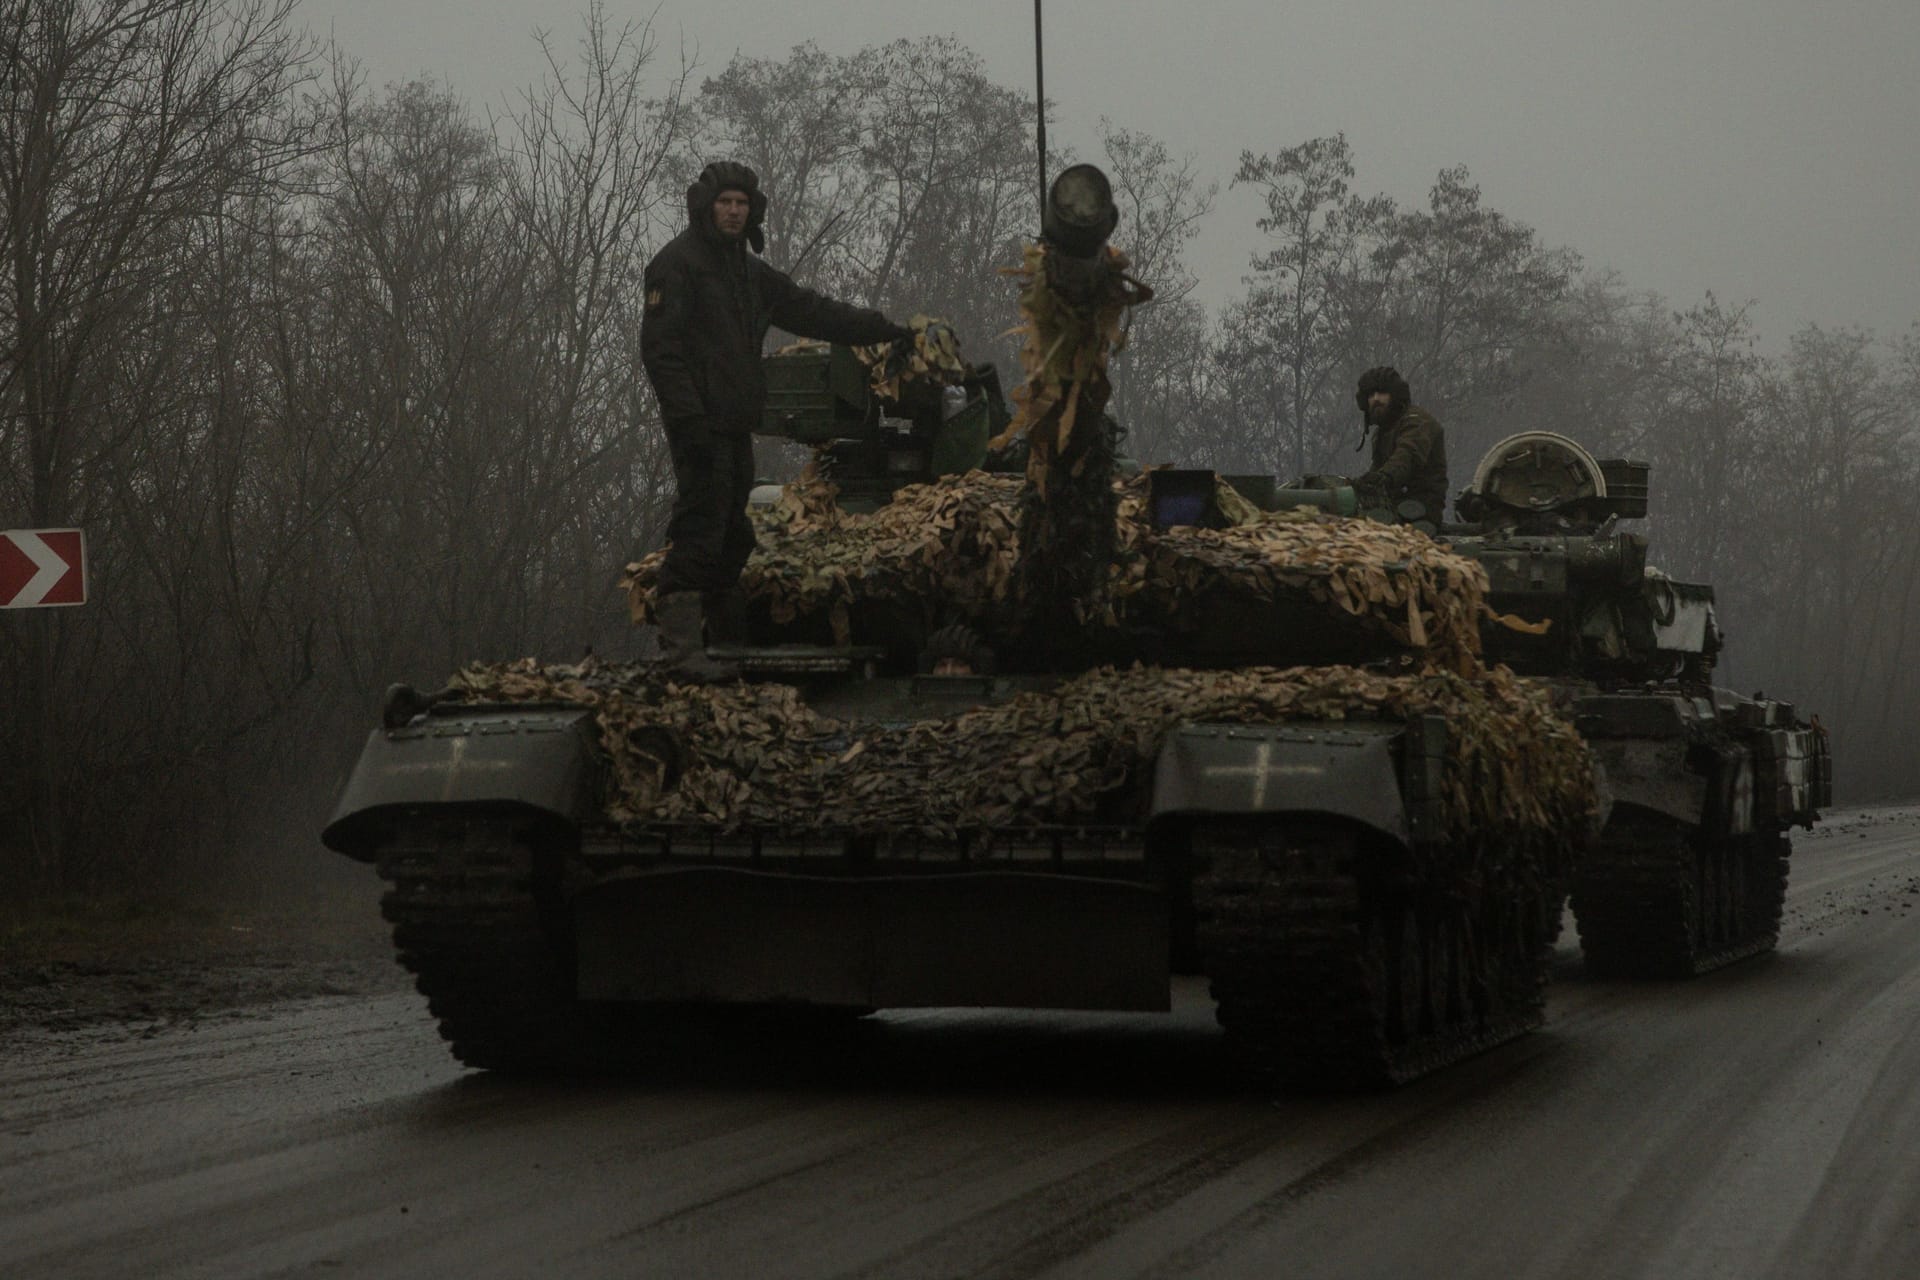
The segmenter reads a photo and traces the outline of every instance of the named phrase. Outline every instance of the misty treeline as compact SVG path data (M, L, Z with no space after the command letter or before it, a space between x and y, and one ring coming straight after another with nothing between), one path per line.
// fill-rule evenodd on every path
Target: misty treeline
M767 257L811 284L904 317L920 310L955 322L975 357L1010 361L1011 266L1037 223L1033 102L951 38L900 40L841 56L810 45L697 75L646 26L624 25L597 7L541 43L546 71L521 94L485 113L430 81L377 87L302 31L296 0L0 0L0 507L6 527L84 527L92 577L87 606L0 613L0 892L119 889L236 874L270 845L305 852L389 681L433 685L470 658L631 656L639 645L614 586L621 563L658 545L672 488L657 416L637 358L642 266L685 223L684 186L707 157L752 164L771 196ZM1456 490L1485 446L1512 430L1543 426L1654 464L1656 560L1719 585L1734 682L1798 700L1831 724L1850 795L1909 793L1919 779L1897 736L1920 688L1905 643L1916 622L1919 341L1809 328L1763 357L1746 308L1708 298L1684 311L1598 271L1485 204L1465 168L1444 168L1421 206L1354 191L1354 156L1341 136L1245 155L1231 181L1262 198L1241 293L1216 315L1199 303L1185 254L1220 187L1135 124L1101 122L1097 155L1116 183L1123 245L1159 298L1135 314L1112 405L1134 458L1288 474L1358 470L1354 375L1393 362L1448 427Z

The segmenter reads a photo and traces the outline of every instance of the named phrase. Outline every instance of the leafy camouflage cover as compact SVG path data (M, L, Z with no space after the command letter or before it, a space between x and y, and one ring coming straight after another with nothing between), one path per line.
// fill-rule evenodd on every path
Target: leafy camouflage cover
M1475 670L1486 583L1483 569L1412 528L1324 516L1308 510L1261 512L1221 482L1218 503L1230 527L1153 529L1145 517L1147 479L1142 475L1117 481L1118 515L1115 555L1099 617L1080 616L1082 625L1107 626L1174 619L1203 591L1241 593L1254 602L1290 595L1339 619L1361 619L1428 663L1463 672ZM740 584L750 599L765 604L776 625L827 617L839 644L851 642L850 608L865 601L926 602L988 631L1010 598L1019 551L1019 477L975 473L902 489L891 504L870 514L848 514L835 506L833 486L810 476L787 487L775 507L754 513L759 546L744 570ZM635 622L651 622L655 583L663 552L629 565L622 583Z
M1475 844L1549 835L1586 824L1595 802L1586 747L1554 709L1545 686L1507 672L1383 674L1350 667L1256 668L1228 671L1101 668L997 704L898 727L847 725L811 710L792 686L777 684L680 685L658 678L647 665L588 663L545 667L529 660L468 666L452 682L469 701L565 700L593 707L615 779L607 816L618 823L711 825L722 829L948 837L975 828L1132 823L1146 817L1151 767L1164 734L1183 721L1256 724L1374 719L1398 722L1429 712L1448 717L1444 813L1450 838ZM669 753L681 755L677 784L663 788Z

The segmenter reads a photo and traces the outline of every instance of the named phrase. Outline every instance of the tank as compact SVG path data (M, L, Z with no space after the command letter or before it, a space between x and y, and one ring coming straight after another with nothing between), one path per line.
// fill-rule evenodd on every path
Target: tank
M1604 976L1679 977L1703 972L1775 946L1783 907L1792 827L1812 824L1831 801L1831 762L1824 730L1783 701L1739 694L1712 683L1722 643L1711 586L1677 580L1650 564L1647 538L1618 528L1649 513L1649 468L1641 462L1597 459L1566 436L1533 430L1511 436L1489 449L1456 506L1465 523L1445 529L1450 548L1479 562L1489 578L1486 654L1520 672L1550 680L1604 772L1611 813L1595 847L1579 862L1571 898L1587 966Z
M770 430L821 444L823 465L756 512L760 545L744 576L750 644L732 651L747 677L730 685L686 686L646 663L475 664L433 694L395 686L323 836L330 848L379 866L396 943L457 1057L477 1067L541 1071L618 1063L714 1016L792 1028L914 1006L1167 1011L1176 975L1204 974L1235 1058L1259 1080L1334 1090L1399 1083L1521 1034L1542 1022L1548 959L1579 850L1599 821L1592 756L1544 683L1481 662L1482 578L1474 559L1408 527L1259 508L1227 482L1125 474L1102 392L1106 337L1128 297L1124 259L1104 246L1109 217L1097 236L1067 237L1029 252L1022 305L1032 330L1019 418L1029 426L1024 454L955 416L1005 424L978 369L961 370L938 396L905 391L870 359L864 385L845 352L810 350L772 357ZM1069 211L1111 207L1098 174L1068 170ZM1052 384L1050 313L1085 340ZM982 450L1020 459L1017 474L934 465ZM653 559L629 568L636 621L651 609Z
M833 513L797 530L766 511L744 683L708 688L674 685L646 664L475 665L433 695L396 687L324 835L330 847L379 866L397 947L462 1062L519 1071L616 1065L717 1014L787 1028L916 1006L1167 1010L1175 974L1205 974L1236 1057L1257 1078L1317 1089L1395 1084L1521 1033L1540 1023L1548 952L1593 800L1590 759L1545 686L1463 662L1476 613L1470 564L1416 532L1344 520L1209 525L1238 495L1223 484L1201 508L1153 507L1151 474L1116 483L1119 537L1141 579L1111 626L1089 626L1090 651L1110 656L1130 644L1142 662L1042 665L1000 638L989 590L1023 482L978 473L907 488L868 517ZM891 596L887 564L925 565L927 546L889 531L940 527L937 609L913 589ZM788 591L795 563L864 562L832 547L876 529L859 576ZM1298 541L1245 581L1248 558L1273 537ZM830 642L836 606L843 606L848 643Z
M1378 665L1290 665L1269 634L1164 639L1163 664L1041 672L975 644L951 645L952 624L929 633L929 648L963 655L961 672L903 671L881 646L772 643L746 651L750 680L710 689L672 685L645 664L473 666L432 696L397 688L358 761L325 843L380 868L396 944L459 1059L475 1066L535 1071L619 1064L660 1035L723 1013L790 1027L896 1008L951 1006L1166 1011L1175 974L1205 974L1236 1056L1256 1078L1319 1089L1395 1084L1522 1033L1541 1022L1547 958L1592 797L1587 754L1542 691L1505 674ZM1256 639L1268 663L1239 665Z

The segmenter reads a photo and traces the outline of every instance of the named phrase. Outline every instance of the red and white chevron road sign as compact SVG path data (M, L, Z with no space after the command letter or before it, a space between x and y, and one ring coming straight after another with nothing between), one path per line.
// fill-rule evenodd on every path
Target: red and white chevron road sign
M86 604L87 594L84 533L81 529L0 530L0 608L69 606Z

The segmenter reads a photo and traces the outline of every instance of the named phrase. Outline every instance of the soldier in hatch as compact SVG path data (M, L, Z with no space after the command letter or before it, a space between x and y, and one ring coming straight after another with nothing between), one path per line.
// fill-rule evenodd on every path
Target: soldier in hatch
M1447 488L1447 467L1443 426L1430 413L1410 403L1410 387L1393 367L1381 366L1367 370L1359 379L1355 398L1373 436L1372 468L1354 481L1355 489L1376 505L1393 507L1410 498L1425 507L1424 519L1438 524L1444 511Z
M994 652L973 628L964 624L953 624L936 630L928 638L919 658L920 673L940 676L992 676L996 671L996 657Z
M765 333L772 324L802 337L864 346L912 337L912 330L873 310L857 308L807 290L761 259L766 198L752 169L734 162L709 163L687 192L689 227L659 251L646 268L642 342L643 363L659 402L674 468L677 495L667 530L669 548L658 578L656 615L668 668L682 678L704 681L730 679L738 670L705 654L703 622L717 634L733 629L745 612L736 584L755 542L746 511L754 470L751 434L760 421L766 393L760 360Z

